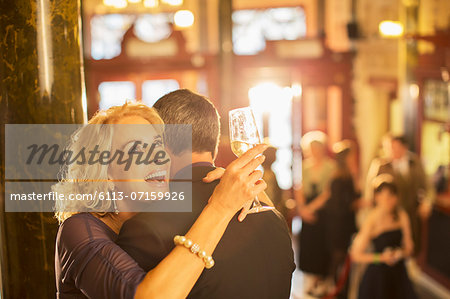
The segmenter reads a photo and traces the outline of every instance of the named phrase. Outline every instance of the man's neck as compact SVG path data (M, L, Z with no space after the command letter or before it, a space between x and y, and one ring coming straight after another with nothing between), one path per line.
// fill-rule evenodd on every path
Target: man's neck
M196 153L198 152L193 152L192 155L192 164L202 162L207 162L213 164L214 164L214 161L210 152L204 152Z

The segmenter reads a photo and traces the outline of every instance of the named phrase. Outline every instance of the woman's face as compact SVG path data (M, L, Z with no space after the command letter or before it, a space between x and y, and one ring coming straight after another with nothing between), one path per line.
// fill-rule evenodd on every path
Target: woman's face
M325 156L325 146L319 142L312 142L310 145L310 152L311 156L317 160L320 160L324 158Z
M397 195L392 193L388 188L384 188L380 192L376 194L375 199L378 205L383 209L387 211L393 211L395 207L396 207L398 202L398 198Z
M131 192L165 192L169 190L168 182L170 166L170 160L168 154L165 152L161 134L145 119L139 116L128 116L121 119L114 128L114 131L111 150L112 155L119 150L123 152L124 160L133 158L127 168L126 165L117 163L117 158L109 166L108 175L114 182L114 190L122 192L126 195L131 194ZM155 161L151 162L159 152L160 158ZM139 155L144 163L137 163Z

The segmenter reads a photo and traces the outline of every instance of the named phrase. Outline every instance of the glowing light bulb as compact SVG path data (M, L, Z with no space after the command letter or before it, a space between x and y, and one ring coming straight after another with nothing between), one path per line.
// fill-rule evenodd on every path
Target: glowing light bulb
M118 9L127 7L128 4L126 0L103 0L103 2L105 6L109 6L113 7L118 8Z
M398 37L402 35L403 33L403 26L400 22L396 21L385 20L387 21L382 21L379 25L379 31L382 36L389 37Z
M417 98L419 95L419 86L416 84L411 84L409 87L409 91L412 98Z
M302 85L298 83L293 83L295 84L292 84L291 88L293 96L298 97L302 95Z
M160 0L164 3L172 6L179 6L183 4L183 0Z
M174 22L176 26L184 28L192 26L194 22L194 16L192 12L188 10L180 10L176 12L174 16Z
M143 5L148 8L153 8L158 6L158 4L157 0L144 0Z

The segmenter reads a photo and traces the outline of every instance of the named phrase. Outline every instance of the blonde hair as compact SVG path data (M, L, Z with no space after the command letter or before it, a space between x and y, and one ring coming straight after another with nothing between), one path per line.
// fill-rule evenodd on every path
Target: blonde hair
M127 103L122 106L113 107L107 110L97 112L90 120L87 125L73 133L65 150L78 153L84 148L91 149L98 145L98 151L111 151L113 132L113 128L109 125L116 123L125 117L132 116L139 116L145 119L152 124L164 124L156 110L140 103ZM56 184L52 186L52 191L67 195L70 194L91 194L103 192L104 195L111 190L111 184L108 180L108 166L101 163L95 163L91 165L88 163L71 163L63 166L60 172L60 181ZM87 211L91 210L100 211L98 214L102 216L109 214L105 211L112 211L115 202L111 200L99 200L99 198L93 198L93 200L72 200L56 201L55 210L55 216L58 220L61 223L73 215L85 210ZM160 131L162 126L157 126L156 130Z

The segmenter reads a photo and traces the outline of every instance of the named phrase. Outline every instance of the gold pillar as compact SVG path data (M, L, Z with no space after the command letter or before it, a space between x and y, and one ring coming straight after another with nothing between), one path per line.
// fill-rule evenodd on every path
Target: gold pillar
M232 31L232 0L219 0L218 10L219 8L219 56L219 77L218 75L220 94L220 105L219 109L222 116L221 121L221 131L222 135L228 135L228 111L232 109L233 93L233 54Z
M417 98L411 92L410 87L414 84L416 84L415 68L417 67L418 56L417 41L414 39L405 39L400 47L401 54L400 65L400 72L399 81L400 95L402 102L402 107L404 119L403 122L404 134L412 151L418 151L418 124L419 110ZM402 0L402 9L401 13L405 27L405 35L412 35L417 33L418 25L418 16L419 0Z
M0 196L1 255L3 298L55 298L54 261L54 247L57 224L51 213L4 213L4 201L5 163L4 159L5 137L5 124L83 123L86 119L85 107L83 103L84 85L80 31L80 0L16 0L12 1L2 0L0 4L1 11L0 20L0 53L1 57L0 68L0 115L2 122L0 143L2 154L0 158L1 189Z

